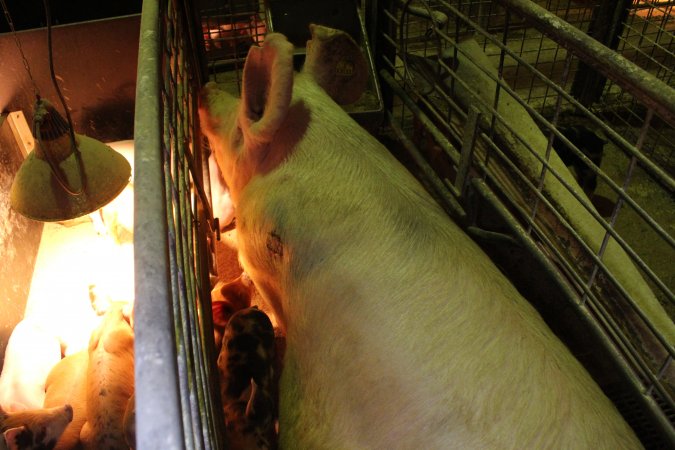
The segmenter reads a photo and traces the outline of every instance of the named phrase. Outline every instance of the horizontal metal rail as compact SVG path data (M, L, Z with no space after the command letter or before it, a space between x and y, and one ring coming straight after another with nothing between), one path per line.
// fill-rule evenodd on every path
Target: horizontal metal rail
M607 77L628 91L646 106L652 109L660 116L671 124L675 124L675 90L651 74L632 63L616 52L601 44L577 28L529 0L496 0L509 11L515 12L528 20L531 25L582 57L584 62Z
M566 92L509 49L501 42L493 37L474 22L464 15L452 5L447 4L448 9L479 32L513 58L536 74L561 96L585 113L586 117L599 123L603 131L612 139L617 139L616 144L625 144L620 147L631 157L638 159L645 169L654 174L657 178L671 193L675 191L675 180L664 172L652 162L646 159L644 155L615 132ZM653 271L598 213L588 202L573 191L570 187L555 171L551 170L549 164L535 152L527 142L520 140L526 149L542 163L544 167L552 173L570 193L619 244L628 253L631 258L664 293L671 302L675 301L674 295ZM618 185L601 171L597 171L600 178L632 208L660 237L672 247L675 246L675 240ZM568 140L556 129L554 125L528 104L512 89L500 79L495 77L484 68L477 66L482 72L496 82L498 86L506 91L537 120L541 123L563 142L570 144ZM453 70L440 62L447 73L453 76L453 80L463 85L465 89L473 92L472 88L456 77ZM486 105L494 117L512 131L507 122L503 119L492 105ZM438 31L442 38L454 46L453 41L448 35ZM462 51L455 46L455 51ZM441 140L438 145L443 145Z
M630 157L636 157L641 165L652 174L656 180L672 193L675 193L675 180L669 175L647 158L632 145L572 96L499 40L494 37L480 26L452 5L444 1L443 4L455 15L474 29L483 37L488 40L506 54L528 70L578 110L595 126L599 128L608 138ZM553 125L540 115L538 121L546 125L549 130ZM439 31L439 32L447 42L455 42L452 37ZM517 101L522 104L527 103L511 90ZM619 193L620 189L615 184L609 184L615 192ZM643 70L626 60L624 61L636 70ZM611 182L606 176L602 181ZM674 90L666 85L667 88L674 92ZM632 93L630 88L625 89ZM450 70L446 65L445 70ZM630 205L635 207L634 202Z

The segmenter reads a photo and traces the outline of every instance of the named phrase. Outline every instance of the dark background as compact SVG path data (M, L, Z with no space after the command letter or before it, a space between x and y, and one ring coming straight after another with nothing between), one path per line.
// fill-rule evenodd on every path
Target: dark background
M89 0L50 0L49 4L51 12L53 25L59 25L99 19L141 13L142 0L109 0L105 1ZM15 27L16 31L43 27L46 26L45 14L43 0L5 0L8 9ZM0 34L10 31L4 12L2 10L0 21Z

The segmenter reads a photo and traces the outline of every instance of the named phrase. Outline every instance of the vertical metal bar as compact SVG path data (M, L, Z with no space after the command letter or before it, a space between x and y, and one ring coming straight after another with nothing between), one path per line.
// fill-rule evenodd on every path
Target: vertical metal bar
M181 405L180 411L185 432L184 436L186 448L195 449L193 439L194 433L189 406L189 399L187 347L183 329L175 326L176 322L183 323L184 318L181 282L179 268L180 254L179 243L180 235L176 228L180 225L177 219L177 200L178 194L174 185L171 181L177 170L173 150L175 137L172 122L173 111L175 107L171 101L174 97L170 73L167 73L165 66L164 80L167 87L164 96L166 104L164 110L164 159L163 163L164 171L164 184L167 215L164 219L168 228L167 236L169 243L169 264L171 280L171 304L174 314L174 321L176 348L176 358L178 374L178 382ZM176 55L171 55L168 59L172 62Z
M494 101L492 107L495 112L499 111L498 107L501 88L500 80L501 82L503 79L503 70L505 55L505 51L503 47L500 51L500 55L498 67L498 78L495 84L495 92ZM502 38L502 43L505 47L508 40L508 36L510 20L510 13L507 8L505 12L505 20ZM497 118L495 113L492 112L489 130L489 134L490 140L493 140L495 131L495 125ZM485 155L484 162L485 166L488 167L491 153L490 153L489 148Z
M556 106L551 124L555 127L557 124L561 109L563 96L559 93L557 97ZM566 62L561 81L563 86L566 84L568 74L571 66L572 54L568 51ZM545 155L545 160L548 161L552 150L552 144L555 137L552 128L549 133ZM547 172L547 167L543 165L537 185L537 189L540 193L543 189L545 176ZM532 221L536 216L537 210L539 203L539 197L536 197L532 207L530 218ZM531 222L528 226L527 230L528 236L532 231L532 226Z
M161 60L160 0L144 0L142 10L135 113L134 210L135 320L135 357L136 419L137 429L136 442L138 450L165 449L185 449L178 391L178 374L171 302L166 215L162 162L161 113L159 91Z
M536 57L533 66L539 68L540 60L543 44L545 37L544 33L539 32L539 42L538 47L536 51ZM531 77L528 95L526 100L529 104L533 98L533 94L534 86L536 78L535 77Z
M403 147L412 158L415 163L423 173L423 179L427 182L427 186L434 191L434 195L439 201L444 210L452 217L461 222L466 219L466 213L454 197L447 192L447 187L414 144L406 135L402 128L396 122L391 114L387 111L387 118L394 133L401 143ZM384 79L394 81L388 75Z
M520 47L519 54L522 58L524 52L525 44L527 39L528 28L526 26L522 31L522 37L520 43ZM520 63L516 62L516 69L515 74L513 80L513 90L517 90L519 78L519 74L521 67ZM532 77L532 75L529 76ZM509 13L504 13L507 14Z
M180 145L177 135L180 131L178 116L180 109L179 99L180 93L178 82L181 55L180 48L178 15L176 9L176 0L168 0L166 12L161 18L165 24L164 44L166 53L163 69L163 76L165 88L162 99L166 106L164 114L165 120L164 130L165 150L165 186L168 203L167 208L168 212L167 221L169 233L171 278L172 282L172 303L174 311L174 326L176 330L177 361L178 367L181 404L181 412L185 433L184 437L187 448L192 449L199 448L195 442L196 430L194 419L199 412L195 412L190 401L191 381L190 341L184 326L176 325L187 323L186 305L185 276L182 270L183 264L183 230L181 201L182 195L180 182L182 169L180 159Z
M477 107L472 105L469 109L468 116L464 128L463 139L458 169L455 184L455 189L459 194L460 198L464 196L467 180L468 172L471 164L473 152L478 131L478 127L480 115L480 111Z
M611 49L617 49L619 38L623 34L625 20L632 5L632 0L621 0L617 2L613 0L605 0L594 9L587 33L599 42ZM576 77L572 85L572 93L583 105L588 106L599 99L607 79L583 62L580 62Z
M373 42L378 49L378 53L373 53L376 57L376 67L388 67L386 61L396 61L396 55L397 49L389 38L396 36L397 27L390 15L394 14L395 9L394 5L396 0L377 0L377 11L378 9L377 21L381 26L380 31L375 38ZM391 90L382 88L382 93L384 110L393 111L394 97ZM394 71L393 66L389 72Z
M185 43L185 30L183 26L183 16L177 4L173 2L174 8L175 40L174 45L177 53L173 70L173 78L175 94L173 123L175 131L173 155L175 169L174 180L177 190L177 251L179 266L180 294L179 298L183 320L180 325L185 339L189 395L189 407L194 437L194 444L196 449L204 448L203 422L202 418L199 371L196 349L199 344L197 340L195 330L200 325L195 313L195 297L194 274L192 266L194 252L191 245L193 232L192 227L193 220L189 197L191 193L189 166L186 160L185 142L186 98L189 95L186 90L185 75L187 61L184 49Z
M201 86L202 76L206 76L204 47L198 47L195 41L202 42L196 35L200 25L200 17L192 11L187 3L183 3L182 37L184 41L184 64L181 77L183 97L181 110L184 115L182 121L184 138L182 142L182 150L186 173L185 182L186 187L195 189L196 193L192 198L188 227L190 231L187 237L191 258L188 262L190 287L191 294L189 307L192 340L194 344L192 348L196 381L197 409L201 418L201 433L204 449L222 449L224 444L221 431L224 422L220 402L216 362L217 356L211 331L213 327L210 293L210 258L211 252L207 245L207 234L214 230L219 240L219 230L210 207L210 201L203 188L203 171L197 168L208 167L202 152L202 142L196 110L198 106L196 94Z

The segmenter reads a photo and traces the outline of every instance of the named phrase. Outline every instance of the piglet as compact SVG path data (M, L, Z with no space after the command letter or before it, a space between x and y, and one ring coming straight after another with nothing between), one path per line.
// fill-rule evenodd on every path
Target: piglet
M17 324L11 334L7 344L2 372L0 376L0 406L7 411L15 411L42 408L45 395L45 381L50 370L61 358L61 347L58 338L46 330L33 319L27 318Z
M245 274L241 274L240 276L228 282L220 281L215 285L211 293L215 346L219 348L221 343L224 330L231 317L238 311L250 307L254 291L254 287L249 277Z
M212 210L214 217L218 217L221 230L224 230L227 226L231 224L234 218L234 211L229 191L219 171L215 157L212 152L208 159L209 169L209 177L211 190L212 204Z
M73 417L73 410L68 404L52 408L29 410L10 413L6 412L0 408L0 429L5 437L0 439L0 449L6 448L10 450L49 450L53 449L57 441Z
M226 325L217 364L218 368L222 403L225 419L225 435L231 448L245 450L269 450L277 447L275 431L277 389L274 384L275 344L275 334L271 321L265 313L253 307L240 310L233 314Z
M408 448L431 449L536 448L617 449L640 448L639 441L608 398L537 313L472 240L446 214L410 173L373 137L355 123L326 92L341 92L341 100L358 98L363 85L346 96L364 63L359 46L345 34L314 25L304 70L294 74L292 45L281 34L269 34L261 47L251 47L244 68L241 101L208 83L201 94L199 118L235 205L240 261L266 302L271 304L286 335L286 348L280 384L279 448L333 449L340 448Z
M66 403L72 406L73 413L71 421L56 444L55 450L68 450L80 447L80 433L86 419L86 382L89 360L89 354L87 350L82 350L64 358L52 368L45 383L46 391L44 403L45 409Z
M84 449L128 449L124 431L124 417L128 402L134 391L134 335L131 327L124 317L121 305L115 304L105 315L101 324L92 334L88 349L89 359L86 381L86 420L79 435Z

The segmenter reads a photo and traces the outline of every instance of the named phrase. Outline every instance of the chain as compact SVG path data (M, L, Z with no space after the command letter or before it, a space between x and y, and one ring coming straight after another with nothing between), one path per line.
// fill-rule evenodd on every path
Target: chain
M22 45L14 26L14 24L5 1L6 0L0 0L0 2L2 5L5 17L10 29L13 34L17 47L21 55L23 62L25 68L32 83L33 87L36 97L40 97L38 88L34 78L33 78L28 61L23 51Z

